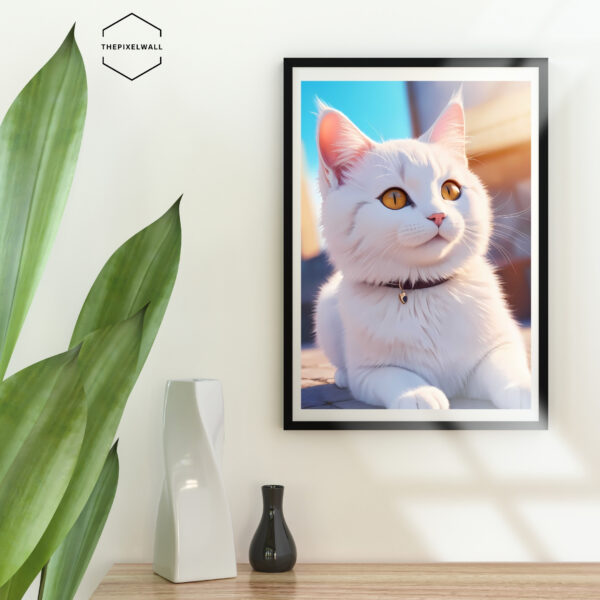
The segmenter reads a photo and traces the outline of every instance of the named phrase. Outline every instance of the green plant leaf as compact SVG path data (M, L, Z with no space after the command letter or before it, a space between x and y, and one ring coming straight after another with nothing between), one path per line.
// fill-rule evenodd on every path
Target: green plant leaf
M144 306L149 305L144 321L144 329L138 367L140 371L148 355L163 318L176 278L179 263L181 243L181 228L179 211L180 197L165 214L124 243L109 259L95 281L85 301L77 321L71 341L71 347L77 344L91 331L128 318Z
M35 547L51 520L67 488L77 462L86 426L86 405L83 387L76 364L79 347L68 352L37 363L19 372L0 384L0 432L3 450L0 457L0 585L4 584L17 570Z
M90 561L103 529L114 499L117 487L119 470L119 464L117 452L117 442L110 451L94 488L85 506L74 525L43 571L42 580L38 600L72 600Z
M76 43L73 28L54 56L30 81L13 102L0 126L0 257L0 364L0 380L4 375L17 339L35 292L60 223L75 170L84 125L87 101L87 89L84 65Z
M84 338L76 364L84 387L87 405L87 421L84 438L75 467L66 490L47 528L25 562L0 591L0 598L15 600L22 597L35 577L49 560L78 518L96 483L111 445L127 399L136 379L136 372L145 308L129 319L94 332Z
M110 258L99 274L87 297L74 330L72 345L84 340L79 361L84 367L83 379L88 405L88 424L78 463L66 493L48 529L24 565L0 591L0 600L16 600L21 598L37 574L43 567L64 538L82 510L101 471L103 460L111 444L127 398L143 365L159 327L169 299L177 273L181 243L181 232L178 200L163 216L127 241ZM142 344L135 353L123 356L121 352L115 352L110 343L103 344L104 352L96 352L91 356L85 351L88 339L120 325L111 325L127 318L142 307L146 308L143 318L143 329L139 334Z

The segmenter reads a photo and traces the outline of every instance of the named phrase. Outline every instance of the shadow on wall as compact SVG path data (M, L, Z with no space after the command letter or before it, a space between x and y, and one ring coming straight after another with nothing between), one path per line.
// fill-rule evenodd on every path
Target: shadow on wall
M378 432L357 436L355 432L335 432L336 440L327 459L304 470L306 474L288 499L290 527L300 515L304 526L293 528L299 548L311 548L310 561L424 562L435 561L586 561L598 559L597 538L600 531L600 480L581 448L564 435L545 432L403 432L403 442L398 441L399 432ZM344 504L337 519L333 510L320 508L314 493L314 481L319 481L319 498L324 501L328 498ZM335 475L325 473L332 464L336 465ZM340 543L339 532L344 530L344 542ZM415 456L409 447L413 446L419 450ZM378 456L373 453L374 444L379 450ZM315 546L315 539L323 540Z

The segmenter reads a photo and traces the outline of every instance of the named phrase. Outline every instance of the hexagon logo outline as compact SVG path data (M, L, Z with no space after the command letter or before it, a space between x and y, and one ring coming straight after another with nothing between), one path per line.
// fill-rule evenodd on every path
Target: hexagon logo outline
M126 69L113 58L107 60L104 54L107 50L116 51L153 51L160 50L162 53L162 44L150 43L102 43L103 56L102 57L102 64L111 70L130 81L134 81L149 72L155 69L162 64L162 54L158 58L158 63L153 58L151 66L145 65L144 69L140 72L135 74L129 75L125 72ZM112 29L113 34L115 31L114 27L124 23L128 20L135 19L135 23L143 24L143 27L148 30L150 27L158 33L159 38L162 38L162 29L149 21L132 12L131 12L102 29L102 37L106 38L106 32Z

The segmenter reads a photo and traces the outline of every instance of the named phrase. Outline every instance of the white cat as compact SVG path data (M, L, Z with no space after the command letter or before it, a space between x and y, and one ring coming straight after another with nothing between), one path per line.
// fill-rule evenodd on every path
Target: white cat
M320 156L319 182L323 199L322 224L329 256L337 271L320 291L316 314L316 340L336 369L335 381L339 387L349 387L354 397L368 404L390 408L450 408L449 398L460 397L490 400L498 409L529 408L531 379L526 352L520 332L507 307L495 273L485 257L492 226L490 199L480 180L469 170L465 150L464 112L460 96L454 96L430 129L421 138L373 142L340 112L320 104L317 139Z

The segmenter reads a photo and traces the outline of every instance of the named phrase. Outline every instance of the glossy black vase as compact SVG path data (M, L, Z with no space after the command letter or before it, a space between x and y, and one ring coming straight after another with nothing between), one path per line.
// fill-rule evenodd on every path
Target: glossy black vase
M251 543L249 553L249 560L252 567L257 571L270 572L281 572L290 570L294 567L297 555L294 541L283 516L282 505L284 487L280 485L263 485L262 489L263 503L263 512L262 517Z

